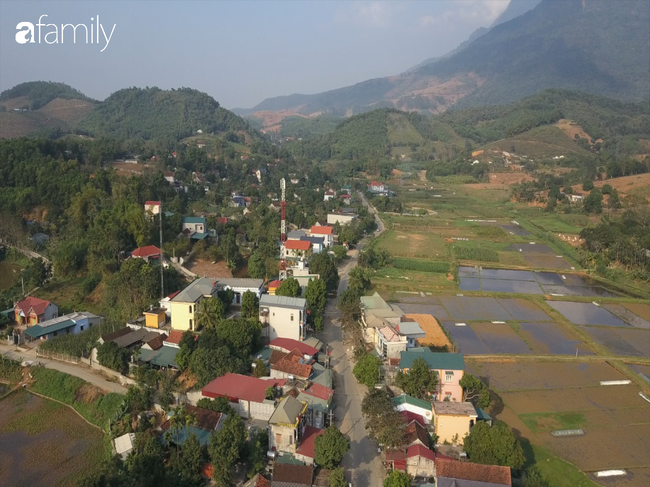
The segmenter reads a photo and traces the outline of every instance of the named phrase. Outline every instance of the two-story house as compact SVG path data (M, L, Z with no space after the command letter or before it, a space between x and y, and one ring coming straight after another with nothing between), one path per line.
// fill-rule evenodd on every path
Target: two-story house
M434 394L434 400L441 401L450 401L463 402L462 388L459 383L463 376L465 367L463 354L447 353L439 353L433 352L428 348L414 348L400 353L399 369L405 373L412 367L413 363L416 359L421 358L425 360L431 370L435 371L438 376L439 381L436 392Z
M334 240L333 228L328 226L312 226L310 230L310 235L313 237L322 237L324 240L324 248L331 248L334 244Z
M273 296L266 294L261 296L259 304L259 318L265 329L263 332L270 340L274 340L279 337L284 338L290 338L296 340L303 340L305 333L307 302L305 299L292 297L280 296Z
M303 428L303 416L307 408L307 403L302 402L290 395L282 399L269 419L270 432L269 439L269 445L271 449L280 452L295 453L297 446L302 438Z
M161 202L159 201L146 201L144 205L144 210L146 215L147 215L151 218L156 215L159 215L161 210Z
M14 316L15 322L19 325L25 324L29 326L32 326L44 321L50 320L54 318L58 317L58 307L53 302L29 296L14 305Z
M310 241L296 240L287 240L282 244L281 249L281 258L291 258L295 259L304 258L308 257L311 253L312 249L312 244Z
M216 298L218 290L215 279L207 278L199 278L192 282L184 289L171 299L170 303L171 313L171 325L173 329L183 331L188 330L193 331L197 329L196 316L199 310L199 304L202 299L207 298Z

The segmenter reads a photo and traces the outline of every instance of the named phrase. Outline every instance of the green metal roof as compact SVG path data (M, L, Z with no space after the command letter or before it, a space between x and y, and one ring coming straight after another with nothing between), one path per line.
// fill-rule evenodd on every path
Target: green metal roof
M208 237L209 237L209 234L207 233L202 233L196 232L198 233L194 233L190 238L190 239L195 240L203 240Z
M66 320L59 323L54 324L50 326L44 327L37 325L27 328L25 334L32 338L40 338L49 334L70 328L75 326L77 324L71 320Z
M182 223L201 223L205 224L206 222L206 218L204 217L183 217L182 219Z
M490 421L492 420L491 416L486 413L482 408L476 407L475 407L477 414L477 420Z
M400 356L399 369L408 369L412 367L414 361L419 358L425 359L430 369L441 370L465 370L464 358L463 354L449 353L441 353L433 352L427 348L414 348L407 351L400 352Z
M161 367L177 367L175 361L175 357L179 350L178 348L164 345L157 350L141 349L137 359Z
M0 315L5 316L13 315L14 311L14 308L9 308L9 309L2 311L0 311Z
M405 404L409 404L418 407L431 411L432 411L432 404L428 401L415 398L405 394L396 397L392 399L395 405Z
M281 453L276 459L276 463L303 466L305 465L305 462L299 460L291 454L287 453Z

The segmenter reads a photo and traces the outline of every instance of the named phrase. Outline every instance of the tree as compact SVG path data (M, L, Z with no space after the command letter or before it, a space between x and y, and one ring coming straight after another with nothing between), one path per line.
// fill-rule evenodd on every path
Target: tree
M205 328L215 328L219 322L225 318L226 310L221 299L213 297L209 298L205 298L200 302L196 320L198 326Z
M179 350L176 355L175 361L180 371L184 371L189 365L191 353L196 349L196 344L195 335L191 331L187 330L188 331L183 332L179 345Z
M115 343L111 341L109 341L102 344L97 347L97 358L100 364L101 365L122 373L127 368L129 357L129 351L120 347Z
M582 185L582 189L585 191L590 191L594 189L594 184L592 180L585 180Z
M434 391L438 383L438 379L437 374L430 369L428 364L423 358L418 357L413 363L410 369L405 373L401 371L397 373L396 381L397 385L404 390L406 394L422 399L426 398L431 391Z
M540 471L536 466L531 466L526 471L525 478L524 487L550 487L548 483L543 477Z
M214 469L214 480L218 482L218 485L229 485L232 474L232 469L240 459L246 440L246 430L242 419L237 415L229 415L223 423L222 427L219 431L211 433L208 450Z
M242 364L241 360L233 358L227 346L222 346L215 349L201 348L197 348L193 353L190 359L189 367L190 371L197 379L197 385L201 387L205 385L215 378L223 375L228 372L239 372L242 368Z
M360 358L354 366L353 373L358 382L365 385L369 388L373 388L379 381L381 373L381 368L382 362L377 356L370 354L366 354Z
M310 271L314 274L318 274L325 283L327 291L334 291L337 289L339 282L339 277L334 263L330 256L325 252L321 252L311 257L309 264Z
M259 316L259 300L256 294L250 291L246 291L242 296L241 307L241 316L244 318L253 319L257 319Z
M602 206L603 194L598 188L594 188L590 193L583 201L583 206L584 210L588 213L602 213Z
M481 380L470 374L465 372L459 383L463 390L463 400L472 402L476 406L480 408L485 408L489 405L490 399L489 392Z
M621 205L619 195L617 189L613 188L610 193L610 195L608 201L608 207L611 209L617 209L621 207Z
M411 480L410 476L403 472L396 470L388 475L384 481L384 487L411 487Z
M281 296L296 297L300 297L302 291L300 284L297 279L293 278L288 278L282 282L276 291L276 295Z
M183 485L194 486L198 486L203 484L203 479L201 474L201 470L204 463L204 456L203 449L196 435L193 432L184 443L182 447L182 452L180 460L178 463L179 475L181 477Z
M268 441L268 432L264 429L255 430L249 434L249 439L247 443L247 462L249 466L247 474L249 478L250 478L259 473L264 472L267 463Z
M464 448L472 462L491 465L495 465L508 466L516 470L521 468L525 461L522 448L519 442L508 425L501 421L497 421L491 426L482 421L473 426L468 437L464 440Z
M251 255L248 260L248 271L249 277L258 279L266 277L266 266L264 257L259 251L254 251Z
M605 195L611 194L613 189L613 187L609 184L604 184L601 189L602 193Z
M220 322L217 328L218 339L226 345L230 351L231 355L249 363L249 359L253 352L261 348L261 326L259 322L247 319L240 319L234 320L224 320Z
M318 278L316 279L310 279L305 292L305 299L307 300L307 304L310 310L322 313L325 307L327 298L326 293L326 287L325 282Z
M347 250L344 246L340 245L337 245L331 248L334 253L336 258L339 262L346 258L347 256Z
M324 433L315 438L315 462L326 469L331 469L339 466L344 456L350 448L349 441L336 427L331 426L326 429Z
M366 419L366 428L368 429L370 436L374 438L387 449L398 449L403 447L406 441L405 430L406 423L404 419L393 407L393 404L386 391L373 389L369 391L362 403L362 413Z
M265 377L269 375L269 371L264 362L262 359L257 359L254 363L255 367L253 369L253 376L258 378L263 377Z
M348 487L348 483L345 478L344 471L341 467L337 467L331 471L328 481L329 487Z

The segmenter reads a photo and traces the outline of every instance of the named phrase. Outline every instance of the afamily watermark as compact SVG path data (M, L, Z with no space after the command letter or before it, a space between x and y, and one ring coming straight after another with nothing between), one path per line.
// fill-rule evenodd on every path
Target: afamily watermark
M108 46L115 30L116 24L113 26L108 36L104 27L100 22L99 15L92 17L90 25L82 24L60 24L60 30L58 24L47 23L42 23L42 19L50 15L44 14L39 17L38 23L34 24L30 22L19 22L16 27L18 31L15 36L16 42L20 44L35 43L41 44L42 39L46 44L71 43L76 44L79 37L79 43L94 44L99 45L105 43L104 47L99 52L103 52ZM100 31L103 38L103 40L100 40Z

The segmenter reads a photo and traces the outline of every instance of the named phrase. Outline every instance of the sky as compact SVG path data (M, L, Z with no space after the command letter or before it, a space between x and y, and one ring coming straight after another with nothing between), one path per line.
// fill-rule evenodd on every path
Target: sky
M268 97L298 93L317 93L350 85L370 79L398 74L428 58L445 54L459 45L477 28L489 26L507 6L509 0L323 1L302 0L178 1L117 0L107 1L26 1L0 0L0 92L26 81L44 80L64 82L100 101L121 88L155 86L163 89L190 87L210 94L226 108L250 108ZM30 29L18 23L28 22L34 25L34 37L22 35L25 43L18 43L17 35ZM73 27L60 30L63 24L77 25L77 40L73 43ZM87 40L81 23L94 35ZM98 15L103 31L96 32Z

